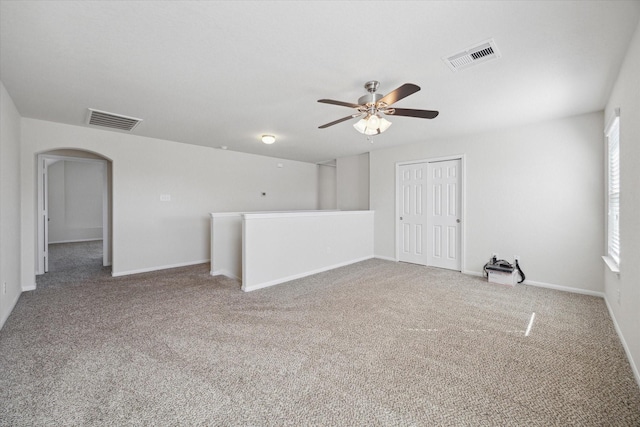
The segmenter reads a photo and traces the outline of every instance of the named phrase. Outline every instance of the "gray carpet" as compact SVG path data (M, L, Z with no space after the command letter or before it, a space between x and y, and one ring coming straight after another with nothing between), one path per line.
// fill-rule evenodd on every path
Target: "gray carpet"
M105 278L110 277L111 271L111 267L103 267L103 243L101 239L96 241L91 241L71 243L58 243L49 245L49 272L43 275L37 276L37 288L41 289L48 286L54 286L74 282L97 279L101 277Z
M254 292L243 294L237 281L208 275L209 264L112 279L101 266L93 266L93 274L70 273L66 279L39 278L38 290L23 294L0 335L0 426L79 425L360 426L640 426L640 392L602 299L519 285L513 288L490 284L483 279L454 272L380 260L371 260ZM536 315L529 336L524 336L533 311Z

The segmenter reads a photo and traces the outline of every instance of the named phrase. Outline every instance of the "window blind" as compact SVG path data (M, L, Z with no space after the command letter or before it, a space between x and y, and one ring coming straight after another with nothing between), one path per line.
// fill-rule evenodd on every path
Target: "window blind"
M619 148L620 144L619 131L619 118L617 115L607 131L608 155L608 224L607 228L608 240L608 254L618 265L620 260L619 214L620 198L620 163Z

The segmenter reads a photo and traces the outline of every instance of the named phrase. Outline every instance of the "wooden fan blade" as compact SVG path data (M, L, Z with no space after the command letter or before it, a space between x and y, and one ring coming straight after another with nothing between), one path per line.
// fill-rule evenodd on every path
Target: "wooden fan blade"
M329 123L319 126L320 129L323 129L334 125L340 123L358 116L359 115L351 115L347 116Z
M439 112L437 111L425 110L411 109L393 108L394 112L390 115L412 117L428 119L432 119L438 116Z
M395 90L391 92L377 102L383 102L387 105L390 105L416 92L420 90L420 87L414 84L406 83Z
M331 104L334 105L344 106L347 107L356 108L356 109L361 107L360 105L346 102L339 101L328 99L321 99L316 102Z

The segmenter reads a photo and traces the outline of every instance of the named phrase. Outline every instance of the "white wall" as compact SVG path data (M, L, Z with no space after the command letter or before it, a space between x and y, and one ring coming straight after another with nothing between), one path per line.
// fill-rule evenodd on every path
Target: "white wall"
M243 218L242 213L211 213L211 251L210 274L213 276L218 275L222 275L233 278L240 281L242 277L242 226Z
M370 211L328 212L248 213L243 215L242 250L242 290L247 291L259 289L360 261L373 257L373 221L374 213Z
M103 231L102 223L103 219L103 194L105 165L101 162L60 160L48 165L48 184L49 238L49 243L68 242L90 240L101 240Z
M613 316L635 372L636 380L640 386L640 288L640 78L640 24L634 36L605 110L605 121L611 117L615 108L620 108L620 275L613 274L601 261L600 266L604 271L605 291L606 299ZM606 248L603 244L601 254L606 255ZM602 144L604 150L606 145Z
M517 254L528 281L543 285L573 288L588 293L599 293L603 291L600 255L603 243L603 158L602 147L603 113L593 113L575 117L482 134L441 140L432 140L424 143L371 152L371 209L375 211L375 252L378 257L395 258L395 163L464 154L466 162L464 232L465 249L463 256L465 272L479 274L493 252L510 261Z
M369 153L365 153L360 155L338 158L336 161L337 191L337 208L341 210L369 210Z
M75 126L22 118L21 164L22 194L22 280L24 288L34 287L35 277L35 157L37 153L55 149L82 149L98 153L112 161L113 225L113 252L112 269L114 276L209 261L209 212L240 211L254 210L261 211L308 209L317 209L317 166L312 164L221 150L85 127ZM170 195L171 201L160 201L160 195Z
M318 197L319 197L318 209L325 210L333 210L337 209L337 191L336 168L335 166L322 165L318 165L319 189Z
M0 83L0 327L1 329L16 303L21 293L20 272L20 220L21 216L20 207L20 116L11 98L1 81Z

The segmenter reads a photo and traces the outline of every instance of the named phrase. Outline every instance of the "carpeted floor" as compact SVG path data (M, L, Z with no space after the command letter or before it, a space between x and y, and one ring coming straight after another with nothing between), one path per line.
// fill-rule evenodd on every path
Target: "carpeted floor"
M73 243L61 243L49 245L49 271L43 275L37 276L37 287L39 290L51 285L59 285L69 283L81 282L85 280L96 280L100 278L109 278L111 273L111 267L102 267L103 261L103 243L101 239L94 241L89 241Z
M602 299L521 285L511 288L454 272L380 260L371 260L250 293L243 293L238 282L222 277L210 277L208 264L113 279L100 265L75 268L65 276L38 278L38 290L23 294L0 334L0 426L78 425L361 426L640 426L640 392ZM535 318L528 336L524 336L534 312Z

